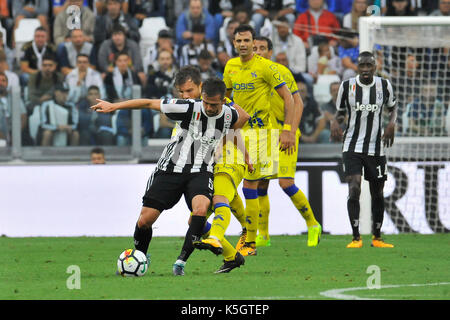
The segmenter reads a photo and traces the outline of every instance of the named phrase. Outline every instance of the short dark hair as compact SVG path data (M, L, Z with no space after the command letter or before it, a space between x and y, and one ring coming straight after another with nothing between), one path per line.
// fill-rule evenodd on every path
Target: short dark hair
M248 32L250 32L252 34L252 38L255 39L256 35L255 31L252 26L251 26L247 24L240 24L235 30L233 34L234 36L239 33Z
M49 33L47 31L44 27L40 26L36 28L34 32L35 33L39 31L45 32L47 34Z
M218 95L219 93L222 100L225 97L226 87L225 83L219 78L215 77L213 78L209 78L203 82L202 87L202 93L203 93L209 97L212 97Z
M127 34L126 29L121 25L114 25L113 30L112 28L111 34L123 33L125 35Z
M114 62L116 62L119 57L123 55L126 55L129 59L130 57L130 56L127 52L123 51L119 52L114 55Z
M79 57L85 57L89 59L89 55L88 55L85 53L78 53L76 57L77 60Z
M95 90L100 92L100 88L96 85L92 85L88 87L87 92L92 91L90 90Z
M57 63L57 59L55 54L51 52L47 52L43 54L42 60L50 60L56 63Z
M188 65L181 68L176 75L174 83L176 87L178 87L190 80L196 84L196 85L200 85L202 82L200 69L196 66Z
M361 58L372 58L375 64L376 64L376 60L374 54L372 52L368 51L364 51L360 53L357 60L358 60L358 64Z
M92 148L90 153L92 154L94 153L98 154L102 154L104 155L105 153L103 148L99 147L95 147L93 148Z
M267 43L268 51L272 50L273 48L273 44L271 40L267 37L262 36L258 36L254 39L260 41L265 41Z
M199 59L208 60L212 60L213 58L213 57L209 51L205 49L203 49L203 51L202 49L197 57Z

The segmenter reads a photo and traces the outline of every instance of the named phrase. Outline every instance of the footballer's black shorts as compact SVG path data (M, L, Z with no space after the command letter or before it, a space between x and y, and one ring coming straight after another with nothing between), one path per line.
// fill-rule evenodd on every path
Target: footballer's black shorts
M177 173L167 172L156 169L148 181L145 195L143 197L143 206L156 209L161 212L171 208L177 204L183 195L184 195L187 206L192 212L192 199L198 195L203 195L211 200L213 196L213 173L202 171L204 172L192 173Z
M370 156L362 153L348 152L343 152L343 169L345 176L358 175L364 175L365 180L369 181L380 180L384 181L387 179L386 160L386 156Z

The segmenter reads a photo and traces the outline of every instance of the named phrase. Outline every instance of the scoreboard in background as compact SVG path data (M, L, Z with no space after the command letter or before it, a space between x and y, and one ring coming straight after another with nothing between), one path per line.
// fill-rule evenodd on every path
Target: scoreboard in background
M112 165L0 166L0 234L12 237L41 236L131 236L142 205L142 197L145 191L147 181L156 164L129 164L125 165ZM450 227L450 162L391 162L389 168L389 174L385 189L386 207L384 223L382 230L386 234L402 232L430 233L448 231ZM324 231L333 234L352 234L346 207L348 191L339 161L324 162L302 162L297 166L296 183L308 197L317 218L322 222ZM299 234L307 231L305 222L275 180L271 182L269 189L271 208L269 232L273 235L282 234ZM172 209L164 212L154 226L154 236L185 236L189 212L183 199ZM370 233L370 199L367 188L363 188L361 200L361 228ZM236 236L241 230L240 225L233 217L227 234ZM240 185L239 194L243 195Z

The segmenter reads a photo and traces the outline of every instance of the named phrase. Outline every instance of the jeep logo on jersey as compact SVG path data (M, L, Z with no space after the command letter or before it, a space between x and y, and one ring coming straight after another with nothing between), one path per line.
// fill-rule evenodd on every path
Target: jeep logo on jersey
M355 107L355 111L365 111L374 112L378 110L379 108L380 107L376 104L361 104L358 102L357 102Z
M233 85L233 89L236 90L254 90L255 88L254 83L236 83Z

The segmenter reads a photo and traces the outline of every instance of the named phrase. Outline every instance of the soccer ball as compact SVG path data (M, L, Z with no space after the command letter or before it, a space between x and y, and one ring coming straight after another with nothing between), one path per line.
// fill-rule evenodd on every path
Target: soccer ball
M149 263L150 263L144 253L138 250L132 249L127 249L121 253L119 257L117 262L117 266L119 274L125 277L137 277L144 276L148 269Z

